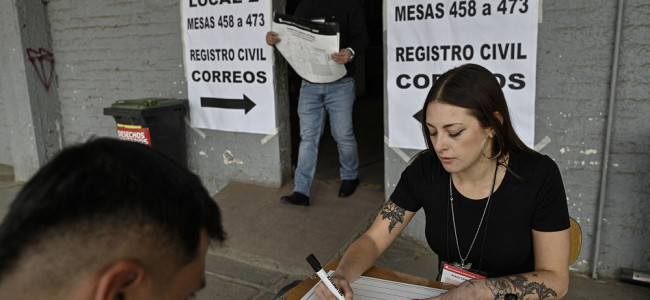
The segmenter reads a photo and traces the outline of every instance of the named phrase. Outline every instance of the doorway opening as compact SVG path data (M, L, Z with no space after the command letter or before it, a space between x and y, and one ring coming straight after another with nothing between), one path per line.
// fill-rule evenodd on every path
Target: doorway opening
M365 53L358 58L355 76L357 93L357 97L354 105L353 120L354 131L358 146L359 164L359 177L362 187L370 188L383 189L384 175L384 154L383 147L384 125L383 96L384 92L383 73L384 68L383 47L382 0L362 1L364 7L369 39L369 46ZM338 151L334 139L332 138L328 119L320 142L315 179L328 180L340 180L339 169ZM299 121L297 110L301 79L289 66L289 88L292 156L292 176L296 166L300 139L299 130ZM301 1L287 1L286 14L293 14L296 6Z

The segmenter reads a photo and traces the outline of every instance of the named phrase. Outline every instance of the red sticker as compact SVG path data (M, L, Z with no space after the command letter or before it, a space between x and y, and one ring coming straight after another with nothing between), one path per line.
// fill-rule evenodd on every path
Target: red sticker
M136 142L150 146L151 146L151 140L150 135L149 128L136 128L140 126L124 126L118 123L117 128L118 134L118 138L121 140Z

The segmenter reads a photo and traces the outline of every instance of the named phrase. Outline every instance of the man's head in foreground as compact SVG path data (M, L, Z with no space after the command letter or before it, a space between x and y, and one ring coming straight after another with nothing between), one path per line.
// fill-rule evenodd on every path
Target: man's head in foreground
M103 138L61 151L54 159L41 168L33 178L29 180L11 205L10 210L0 227L0 294L2 299L185 299L205 284L204 274L205 256L210 239L223 241L224 237L219 209L196 176L183 167L148 147L136 143Z

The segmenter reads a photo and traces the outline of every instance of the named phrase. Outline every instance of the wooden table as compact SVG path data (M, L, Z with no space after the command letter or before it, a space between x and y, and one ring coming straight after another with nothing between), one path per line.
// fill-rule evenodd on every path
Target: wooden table
M362 274L364 276L377 278L418 285L447 290L456 287L453 285L447 284L421 277L407 274L379 267L373 267ZM286 292L283 296L288 300L299 300L320 280L314 272L312 278L308 278L292 289ZM326 265L324 268L327 271L336 269L340 261L339 259Z

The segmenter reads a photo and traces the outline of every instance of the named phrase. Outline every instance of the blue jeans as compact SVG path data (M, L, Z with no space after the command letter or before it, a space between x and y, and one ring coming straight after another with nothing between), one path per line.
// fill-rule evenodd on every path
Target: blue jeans
M300 121L300 134L301 140L299 145L298 160L295 175L295 186L294 191L307 195L309 194L317 163L319 143L325 127L326 113L329 114L331 133L337 144L340 166L340 176L342 180L352 180L357 178L358 160L357 145L353 131L352 114L355 97L355 87L354 78L345 77L334 82L321 84L302 81L298 105L298 114Z

